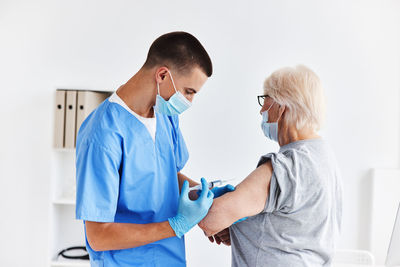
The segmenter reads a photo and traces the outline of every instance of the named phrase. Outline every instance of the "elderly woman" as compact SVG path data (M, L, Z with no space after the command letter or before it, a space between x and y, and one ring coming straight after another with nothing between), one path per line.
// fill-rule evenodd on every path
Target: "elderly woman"
M334 251L335 237L340 229L342 213L342 199L340 175L332 150L317 133L322 123L324 111L324 100L322 87L319 79L313 71L303 65L292 68L284 68L277 71L267 78L264 85L264 95L259 97L259 103L262 107L260 111L262 118L262 129L266 137L280 144L279 152L262 156L255 170L237 186L235 191L227 193L215 199L209 213L199 224L207 236L216 238L219 243L232 244L232 266L244 267L269 266L275 267L280 266L330 266ZM236 220L247 216L248 219L232 225Z

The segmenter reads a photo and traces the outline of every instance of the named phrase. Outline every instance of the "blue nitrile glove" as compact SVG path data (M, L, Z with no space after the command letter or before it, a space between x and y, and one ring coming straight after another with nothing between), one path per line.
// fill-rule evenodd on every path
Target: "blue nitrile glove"
M240 219L233 223L233 225L242 221L246 220L248 217L244 217Z
M223 195L228 192L234 191L235 189L236 188L232 185L229 184L222 187L214 187L211 189L209 189L213 192L214 196L214 199ZM202 190L197 190L197 195L199 196Z
M189 189L189 185L188 181L184 181L179 199L178 211L176 216L168 219L170 225L174 231L177 237L181 238L184 234L188 232L191 228L197 224L207 215L208 211L212 204L213 200L213 193L208 189L207 182L203 177L201 180L202 188L206 188L202 191L198 199L194 201L190 200L188 195Z
M223 195L228 192L231 192L235 190L235 187L232 185L228 184L222 187L214 187L210 190L213 192L214 196L214 198L217 198Z

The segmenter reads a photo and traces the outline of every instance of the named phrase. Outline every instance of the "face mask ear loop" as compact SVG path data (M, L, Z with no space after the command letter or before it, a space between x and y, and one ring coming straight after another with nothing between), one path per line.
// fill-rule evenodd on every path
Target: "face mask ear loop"
M158 95L160 95L159 84L156 80L157 88Z
M274 101L266 111L268 112L272 107L275 102Z
M168 71L170 77L175 91L178 92L174 83L173 77L172 76L169 70Z

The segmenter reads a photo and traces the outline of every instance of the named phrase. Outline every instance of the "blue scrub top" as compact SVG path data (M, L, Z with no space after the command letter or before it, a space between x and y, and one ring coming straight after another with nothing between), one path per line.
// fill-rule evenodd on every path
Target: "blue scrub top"
M111 102L107 99L96 109L92 112L82 124L77 138L76 151L76 173L77 185L76 208L76 219L87 221L144 224L164 221L176 215L178 206L179 188L177 174L184 166L188 159L188 152L179 127L178 117L156 114L156 133L154 142L147 128L138 119L117 103ZM172 237L136 248L98 252L92 250L86 239L86 246L90 255L91 266L186 266L184 239Z

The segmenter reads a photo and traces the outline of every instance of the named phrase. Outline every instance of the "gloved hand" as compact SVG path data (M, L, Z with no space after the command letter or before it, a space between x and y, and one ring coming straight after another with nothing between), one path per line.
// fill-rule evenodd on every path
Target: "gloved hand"
M217 198L223 195L228 192L234 191L235 189L236 188L232 185L228 184L222 187L214 187L210 190L213 192L214 196L214 198Z
M240 219L233 223L233 225L242 221L246 220L248 217L244 217Z
M181 238L187 232L194 226L198 223L207 215L208 211L212 204L213 200L213 193L208 188L207 182L203 177L201 180L202 188L204 188L200 194L198 199L194 201L190 200L188 195L189 189L189 185L188 181L184 181L179 199L178 211L176 216L168 219L170 225L174 231L177 237Z
M222 187L214 187L210 189L213 193L214 195L214 199L223 195L228 192L234 191L235 189L236 188L232 185L229 184ZM200 194L202 190L197 190L197 195L201 195Z

